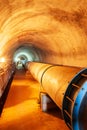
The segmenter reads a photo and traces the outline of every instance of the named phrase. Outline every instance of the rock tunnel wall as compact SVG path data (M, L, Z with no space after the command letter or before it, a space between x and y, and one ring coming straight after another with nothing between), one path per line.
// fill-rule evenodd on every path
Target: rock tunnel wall
M19 49L21 45L22 46L25 46L25 42L27 46L31 45L36 48L36 50L41 58L43 62L65 65L74 66L87 67L86 56L87 58L87 5L87 1L83 0L75 0L71 1L67 0L64 0L60 2L59 0L23 0L0 0L0 52L0 56L6 55L8 57L12 58L14 53L18 47Z

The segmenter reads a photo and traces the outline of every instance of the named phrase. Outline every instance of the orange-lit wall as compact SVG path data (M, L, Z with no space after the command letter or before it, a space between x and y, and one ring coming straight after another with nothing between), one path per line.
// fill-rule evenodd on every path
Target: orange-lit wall
M0 0L0 52L0 56L4 55L9 56L13 56L14 53L16 49L22 45L24 45L24 43L31 44L37 48L37 50L39 49L41 53L38 55L42 56L42 58L43 62L54 63L73 66L78 66L87 67L86 56L87 58L87 10L86 12L87 6L87 1L85 0L71 0L73 1L67 0L62 0L64 1L56 0Z

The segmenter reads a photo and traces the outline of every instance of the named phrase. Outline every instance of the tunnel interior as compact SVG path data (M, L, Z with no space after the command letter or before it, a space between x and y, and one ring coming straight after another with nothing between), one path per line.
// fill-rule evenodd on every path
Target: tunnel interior
M29 45L27 46L26 47L24 43L23 46L22 46L17 49L16 50L13 55L13 61L15 64L17 69L23 69L26 63L29 62L34 61L38 61L39 62L41 60L38 53L37 54L37 49L34 49L36 48L30 45L29 47Z
M72 113L67 113L66 109L70 108L69 112L73 111L74 112L73 108L78 109L78 103L74 101L73 97L72 87L75 92L75 99L78 98L79 88L81 88L81 92L83 92L83 97L85 101L86 98L86 90L82 83L79 82L81 78L87 80L87 73L83 73L80 75L80 79L78 79L78 75L74 68L75 66L77 71L87 67L87 61L86 63L87 53L87 1L83 0L73 0L75 1L64 0L61 2L58 0L19 0L21 1L15 0L0 0L0 76L1 90L0 97L3 91L10 76L8 75L12 75L14 71L15 66L17 68L16 69L10 92L0 119L0 129L2 130L11 129L15 130L16 129L20 129L24 130L30 127L37 130L41 129L44 130L55 129L68 130L68 126L71 130L72 120L76 124L76 118L72 119L71 114L73 117ZM64 107L66 110L63 110L66 121L67 127L64 122L60 116L59 112L56 119L56 114L47 115L42 113L41 112L36 102L37 98L40 93L41 85L45 72L49 71L54 65L59 66L57 73L57 77L53 72L48 75L44 82L50 86L48 80L49 78L50 83L54 83L52 89L59 80L58 86L54 88L57 89L60 84L61 88L59 90L60 93L57 95L55 94L55 98L60 98L61 96L65 98L64 103ZM79 111L83 112L79 118L80 122L82 123L82 119L86 122L87 118L81 116L86 114L87 108L84 113L84 107ZM35 66L31 65L31 69L25 70L26 63L28 63L30 68L30 64L35 64L32 62L36 62ZM75 77L77 82L72 83L72 80L68 78L73 75ZM83 125L81 124L80 125L81 130L87 128L86 124L84 122ZM44 68L42 64L49 64L45 71L42 73L43 68ZM67 88L66 92L63 92L62 87L63 85L64 89L67 85L71 88ZM41 75L40 84L35 79L38 79ZM39 65L36 63L42 63L39 71ZM66 68L72 67L73 69L64 69L64 65ZM72 105L67 107L67 101ZM84 100L81 104L85 107ZM67 122L68 118L71 118L69 123ZM35 120L34 115L36 115L37 121ZM33 74L30 73L30 70L32 70ZM50 79L53 75L55 78ZM50 91L55 93L55 90ZM33 77L36 75L36 77L34 79ZM16 126L14 123L12 122L16 122ZM12 71L12 66L14 66L13 69ZM59 78L57 78L59 73ZM19 118L18 116L17 112L19 114ZM70 76L67 74L71 74ZM5 85L3 88L3 84ZM48 124L52 124L51 126ZM37 128L35 127L37 124Z

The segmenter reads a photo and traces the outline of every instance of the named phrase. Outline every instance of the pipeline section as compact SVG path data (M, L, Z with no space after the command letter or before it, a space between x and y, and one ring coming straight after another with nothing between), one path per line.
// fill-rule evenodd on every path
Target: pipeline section
M15 65L11 63L10 64L4 63L0 63L0 115L2 112L5 101L7 97L7 95L9 91L11 83L12 82L15 71Z
M72 67L55 65L41 63L35 62L28 62L27 64L26 62L26 67L30 72L35 79L41 84L43 88L52 99L62 111L63 119L64 117L65 122L70 129L75 130L86 130L87 128L87 126L85 122L87 121L87 116L86 118L87 110L87 104L86 106L87 98L87 70L86 68L84 69L76 67Z

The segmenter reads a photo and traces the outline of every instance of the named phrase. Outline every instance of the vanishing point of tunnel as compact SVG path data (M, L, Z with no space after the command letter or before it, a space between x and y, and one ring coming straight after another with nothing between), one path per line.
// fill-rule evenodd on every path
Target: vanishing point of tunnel
M85 122L87 121L87 117L85 116L87 111L87 100L86 102L87 94L87 69L86 71L87 64L86 60L87 56L87 1L85 0L65 0L61 1L57 0L0 0L0 111L1 115L0 120L0 130L27 130L25 129L34 130L67 130L71 129L76 130L86 130L87 126ZM50 108L46 112L42 109L43 101L44 100L42 97L46 98L49 103ZM55 107L51 108L53 104Z

